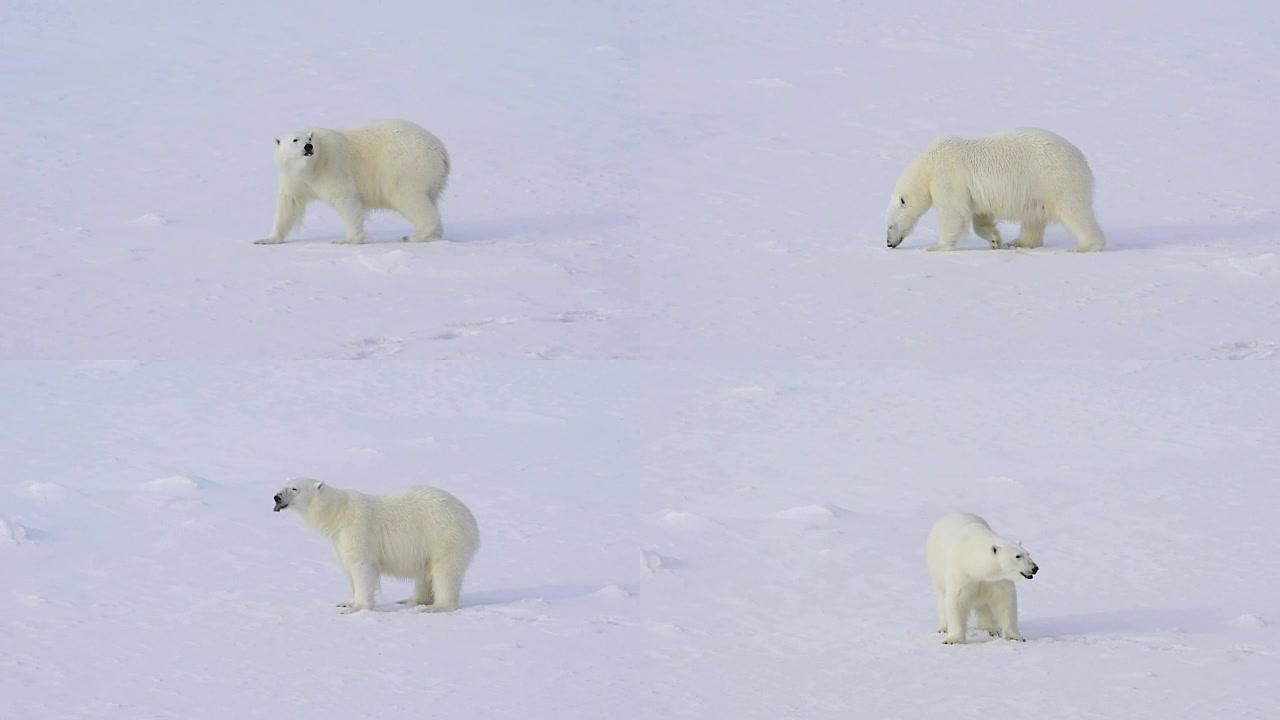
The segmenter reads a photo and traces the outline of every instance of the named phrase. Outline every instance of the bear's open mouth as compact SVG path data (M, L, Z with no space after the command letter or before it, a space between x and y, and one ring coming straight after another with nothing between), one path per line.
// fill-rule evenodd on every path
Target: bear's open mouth
M1024 572L1022 572L1021 575L1028 580L1033 579L1033 574Z
M275 503L273 511L278 512L288 507L287 503L277 500Z

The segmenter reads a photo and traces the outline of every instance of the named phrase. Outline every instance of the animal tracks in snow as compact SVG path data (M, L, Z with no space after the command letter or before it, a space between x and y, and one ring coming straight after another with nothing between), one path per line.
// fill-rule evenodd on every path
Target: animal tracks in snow
M600 321L609 319L607 315L598 310L590 309L585 310L573 310L562 312L552 316L537 318L538 320L546 322L571 323L583 321Z
M394 337L367 337L346 344L341 356L346 359L353 360L378 359L389 357L402 351L406 342L402 338Z
M35 534L31 529L17 522L0 518L0 548L8 546L15 546L25 544L29 542L34 538Z
M599 309L574 309L550 314L522 317L498 316L473 320L448 323L443 329L431 336L431 339L445 341L479 335L491 329L507 326L513 326L528 321L566 325L584 322L597 322L607 320L611 317ZM541 358L557 356L563 354L548 346L542 346L536 349L528 351L528 355Z
M1261 360L1271 358L1280 353L1280 343L1269 341L1239 341L1215 347L1211 352L1210 358L1225 360Z
M662 554L653 549L642 550L642 558L646 569L652 574L661 574L684 568L686 564L683 560Z
M484 328L488 326L510 325L516 323L516 319L508 317L492 317L478 320L455 322L447 324L444 330L432 336L433 340L451 340L467 336L473 336L482 333Z

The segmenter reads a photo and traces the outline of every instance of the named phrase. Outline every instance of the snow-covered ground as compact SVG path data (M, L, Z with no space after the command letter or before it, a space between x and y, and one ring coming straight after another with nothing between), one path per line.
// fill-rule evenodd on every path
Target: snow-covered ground
M0 22L0 718L1042 718L1275 718L1280 706L1280 246L1278 9L1269 2L704 2L210 3L5 1ZM1058 130L1090 156L1108 251L1078 256L1060 227L1039 251L923 252L937 236L933 213L900 250L884 249L883 211L900 168L931 138L1028 125ZM337 615L347 587L325 544L290 513L272 514L272 493L291 474L374 492L421 481L447 487L474 508L485 540L455 615L394 611L408 584L384 582L384 612ZM409 226L395 214L375 217L367 246L331 245L343 232L334 211L316 205L294 243L266 248L275 182L270 137L306 125L340 127L381 116L413 118L447 141L455 166L443 207L447 243L391 243ZM930 522L952 509L977 511L1034 552L1042 573L1019 586L1025 643L940 644L922 550Z

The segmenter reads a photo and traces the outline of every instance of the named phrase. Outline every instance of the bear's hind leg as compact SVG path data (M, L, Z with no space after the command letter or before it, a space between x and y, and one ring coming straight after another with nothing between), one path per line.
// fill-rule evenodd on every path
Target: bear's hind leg
M422 608L423 612L449 612L457 609L459 604L459 597L463 578L466 568L466 563L446 562L433 562L431 570L431 579L434 597L434 602Z
M1105 246L1105 237L1097 224L1094 214L1091 208L1086 205L1078 204L1066 206L1059 211L1059 219L1066 228L1077 240L1077 251L1082 252L1101 251Z
M441 219L435 203L424 194L416 195L398 198L395 204L396 209L413 223L415 227L413 234L403 239L412 242L424 242L441 239L443 231Z
M429 606L434 603L433 583L430 569L428 567L427 574L415 580L415 588L411 603L414 605L424 605Z
M1038 248L1043 246L1043 239L1045 228L1045 223L1041 221L1035 222L1024 222L1021 224L1019 236L1014 242L1013 245L1020 248Z
M945 597L945 587L935 584L934 588L937 606L939 620L936 632L944 634L947 633L947 615Z
M975 608L978 627L992 636L998 636L1000 633L992 608L989 602L980 602Z
M403 238L403 240L413 242L424 242L439 239L442 235L442 223L436 204L424 193L418 193L405 193L395 198L394 208L412 222L415 228L413 234Z
M972 219L974 231L977 235L987 241L992 249L1002 249L1004 245L994 218L990 215L976 214Z

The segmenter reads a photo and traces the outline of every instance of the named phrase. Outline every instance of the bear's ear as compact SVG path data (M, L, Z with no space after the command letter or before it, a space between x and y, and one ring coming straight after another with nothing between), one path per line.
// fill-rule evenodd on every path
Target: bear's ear
M315 481L314 486L314 490L318 491L322 489L324 486L324 482L322 481Z
M274 140L275 144L278 145L280 144L280 140L277 136Z
M993 555L998 553L998 546L994 546L993 544L992 549Z
M313 138L314 131L309 131L307 137L307 142L311 142Z

